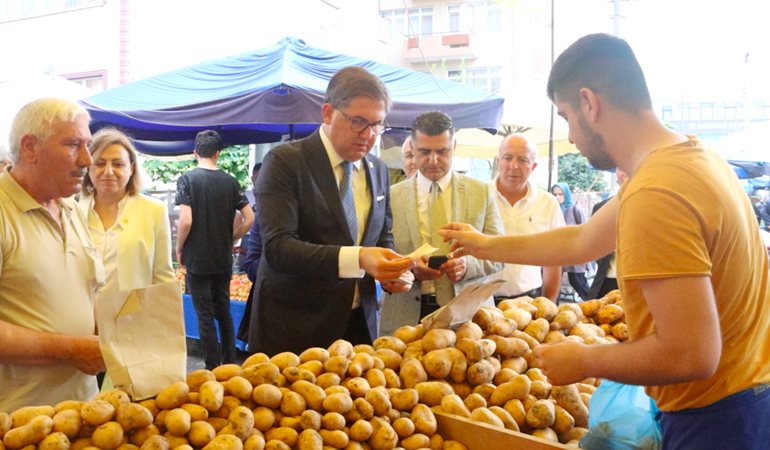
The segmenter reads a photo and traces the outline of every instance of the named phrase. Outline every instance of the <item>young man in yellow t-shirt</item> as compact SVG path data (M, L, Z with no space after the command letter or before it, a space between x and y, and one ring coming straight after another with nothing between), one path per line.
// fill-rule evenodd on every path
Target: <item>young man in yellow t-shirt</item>
M594 260L616 249L618 278L628 322L630 342L622 345L589 346L565 340L533 350L540 366L554 384L569 384L591 376L644 386L662 412L663 449L766 449L770 440L770 300L768 260L749 201L728 164L694 137L684 136L665 127L655 115L642 70L626 41L601 33L580 38L555 61L549 80L547 93L569 125L569 138L593 166L603 170L618 167L629 175L619 194L583 225L527 236L487 237L466 225L450 224L441 232L445 238L454 240L455 253L510 263L536 265L569 265Z

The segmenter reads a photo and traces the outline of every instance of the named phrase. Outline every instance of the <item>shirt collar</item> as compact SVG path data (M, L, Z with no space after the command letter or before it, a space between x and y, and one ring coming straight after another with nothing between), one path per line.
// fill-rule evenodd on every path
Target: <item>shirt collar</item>
M426 177L418 170L417 173L417 182L420 187L429 193L433 183L434 182ZM447 188L451 183L453 172L451 169L444 176L436 181L441 189L441 192L446 192Z
M23 188L16 181L9 172L11 166L7 165L0 174L0 190L6 191L11 200L22 213L37 209L45 209ZM60 199L56 200L62 211L71 211L72 207Z
M503 194L499 192L498 185L499 173L495 178L487 182L492 186L496 193L498 197L507 201ZM527 200L532 198L534 194L533 187L530 181L528 179L526 183L527 185L527 191L524 197L518 201Z
M319 132L320 136L328 157L330 161L332 168L335 168L345 160L336 152L330 140L326 134L323 126L321 126ZM361 166L361 160L352 163L356 170L360 170Z

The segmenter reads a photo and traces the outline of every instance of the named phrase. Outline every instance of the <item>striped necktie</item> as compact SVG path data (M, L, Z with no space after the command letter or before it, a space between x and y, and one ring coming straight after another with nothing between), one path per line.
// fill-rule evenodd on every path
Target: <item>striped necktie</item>
M341 165L343 169L343 174L340 181L339 190L340 196L345 213L346 220L353 240L353 245L358 245L358 223L353 192L351 184L351 180L353 164L348 161L343 161Z

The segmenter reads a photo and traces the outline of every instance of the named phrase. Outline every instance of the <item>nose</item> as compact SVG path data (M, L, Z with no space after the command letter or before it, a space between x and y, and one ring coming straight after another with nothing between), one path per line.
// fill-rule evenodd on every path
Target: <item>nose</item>
M362 130L359 134L360 135L368 140L377 135L374 132L373 128L371 125L367 125L367 127Z
M431 152L430 157L430 161L432 164L436 164L438 161L438 154L434 152Z
M79 167L89 167L93 164L93 160L91 155L85 143L82 143L79 148L77 163Z

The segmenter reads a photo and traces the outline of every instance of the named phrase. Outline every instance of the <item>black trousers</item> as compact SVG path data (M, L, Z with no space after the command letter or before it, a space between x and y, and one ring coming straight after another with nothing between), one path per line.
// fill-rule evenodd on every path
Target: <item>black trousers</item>
M372 345L372 339L369 333L363 308L359 306L351 311L350 317L344 334L342 338L355 346L361 344Z
M230 300L229 285L231 277L230 273L204 275L188 273L186 277L186 285L197 314L200 340L203 350L206 369L211 370L220 365L236 363L235 333L232 317L230 313ZM218 338L215 320L218 324L220 338Z
M426 316L434 312L440 308L437 302L437 298L435 294L422 294L420 298L420 321Z
M580 297L583 301L588 300L589 286L586 278L585 273L572 273L568 273L568 277L570 284Z
M597 294L597 298L601 298L605 296L610 292L614 290L618 289L618 284L616 278L605 278Z

